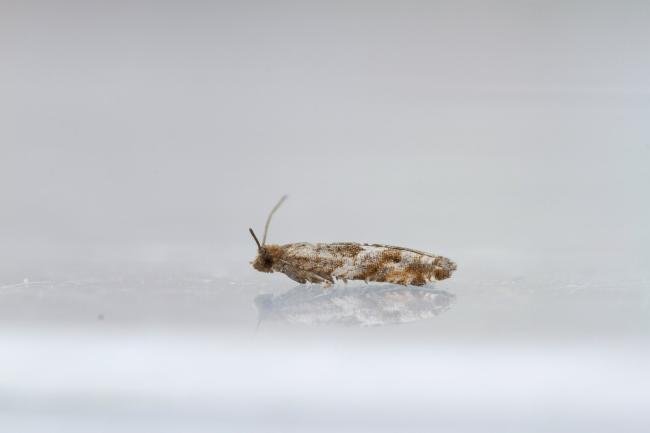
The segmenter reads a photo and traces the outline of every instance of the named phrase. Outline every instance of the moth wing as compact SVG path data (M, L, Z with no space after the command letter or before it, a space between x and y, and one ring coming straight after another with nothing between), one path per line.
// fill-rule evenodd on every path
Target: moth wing
M422 251L409 248L391 245L381 244L358 243L350 242L337 242L335 243L331 243L326 245L337 246L351 246L370 247L385 248L406 251L426 256L434 258L439 257L435 254L429 253Z
M422 251L409 248L390 245L378 244L361 244L364 246L369 246L376 247L387 248L405 251L430 257L434 258L438 257L437 255L430 253L429 253Z
M331 243L319 244L320 245L342 246L348 246L353 245L362 246L369 245L371 244L366 244L355 242L333 242L335 243Z

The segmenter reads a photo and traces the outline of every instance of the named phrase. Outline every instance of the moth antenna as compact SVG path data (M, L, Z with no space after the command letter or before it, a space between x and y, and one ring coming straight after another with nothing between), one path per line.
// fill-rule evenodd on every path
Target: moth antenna
M260 243L253 230L251 229L253 228L249 228L249 231L256 243L258 247L258 249L261 249L261 247Z
M284 195L273 208L269 214L266 221L264 233L262 242L262 246L265 245L267 236L268 230L272 216L286 199L288 195Z

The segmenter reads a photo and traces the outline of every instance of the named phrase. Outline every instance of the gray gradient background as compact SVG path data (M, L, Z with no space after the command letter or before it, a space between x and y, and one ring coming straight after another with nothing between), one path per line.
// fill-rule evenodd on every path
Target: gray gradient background
M650 424L643 401L648 387L650 259L650 3L643 1L536 2L532 1L376 2L0 1L0 313L3 359L0 363L0 419L15 432L73 431L334 431L427 430L434 424L447 431L622 431L645 430ZM251 299L259 292L280 292L294 286L285 276L256 274L247 264L256 251L246 228L261 230L269 208L284 193L291 195L271 226L270 242L362 241L397 244L444 254L458 261L459 273L439 287L457 294L457 305L441 317L412 326L318 331L266 325L253 337L256 318Z
M0 33L1 180L3 256L32 259L35 254L60 256L60 247L70 248L71 257L96 256L113 247L125 254L140 248L199 244L222 250L253 246L245 230L250 224L260 228L268 209L282 193L292 197L273 226L272 240L351 240L407 243L442 251L458 248L593 249L639 253L649 244L650 127L648 123L650 82L650 14L647 2L527 2L379 3L57 2L2 2Z

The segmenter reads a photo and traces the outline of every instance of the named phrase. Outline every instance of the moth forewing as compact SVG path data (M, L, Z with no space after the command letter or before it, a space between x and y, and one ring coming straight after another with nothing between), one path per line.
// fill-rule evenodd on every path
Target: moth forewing
M313 244L304 242L281 245L266 245L266 239L271 217L286 198L285 195L273 209L267 219L262 243L260 244L252 229L248 229L258 246L258 254L252 264L255 269L262 272L281 272L293 280L302 284L307 282L328 285L338 281L358 280L408 285L421 286L431 281L449 278L455 269L457 264L445 257L408 248L379 244L365 244L348 242L334 243L319 243Z

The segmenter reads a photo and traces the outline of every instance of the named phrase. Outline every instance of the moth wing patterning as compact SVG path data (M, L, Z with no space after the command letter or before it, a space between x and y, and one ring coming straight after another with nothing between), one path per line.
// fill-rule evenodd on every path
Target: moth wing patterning
M361 280L420 286L430 281L448 278L456 267L455 263L444 257L408 248L379 244L366 244L346 242L326 244L295 243L281 246L284 255L275 270L283 273L298 282L306 281L330 285L335 279L348 280Z

